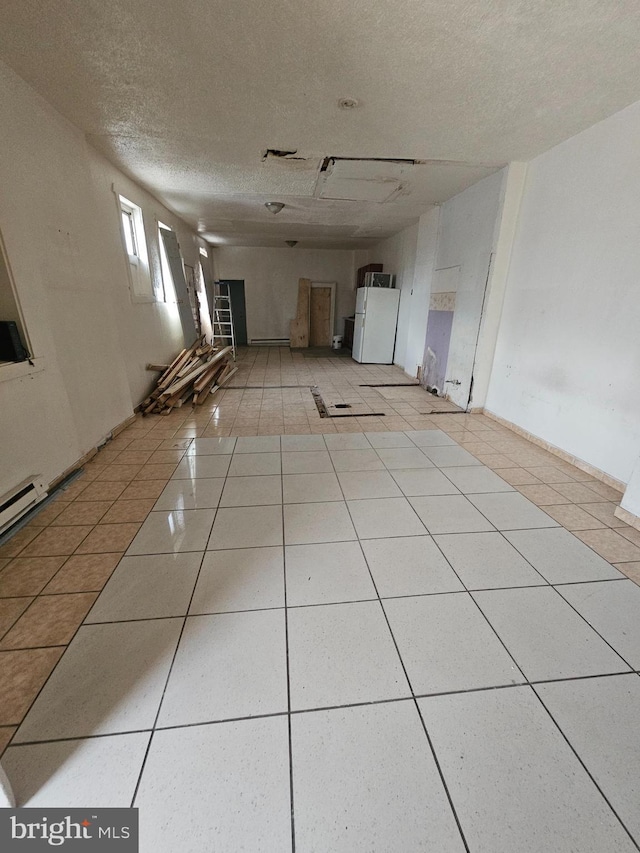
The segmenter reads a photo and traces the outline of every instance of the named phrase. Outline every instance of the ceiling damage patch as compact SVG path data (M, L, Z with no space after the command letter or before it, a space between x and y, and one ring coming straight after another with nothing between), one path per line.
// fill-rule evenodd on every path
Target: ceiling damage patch
M323 161L318 178L314 195L320 199L375 202L379 203L388 202L407 192L407 185L415 169L419 167L421 161L402 159L368 159L328 157Z
M278 168L285 167L290 171L317 171L320 167L321 163L321 159L318 155L312 156L306 156L295 149L281 149L269 148L263 150L261 159L266 166Z

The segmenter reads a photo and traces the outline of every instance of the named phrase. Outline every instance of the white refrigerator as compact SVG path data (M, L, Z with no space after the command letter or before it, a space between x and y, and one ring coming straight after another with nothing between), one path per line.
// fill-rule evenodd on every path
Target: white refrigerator
M357 290L356 308L352 356L355 361L362 363L372 363L389 364L393 363L400 294L400 290L392 288L364 287Z

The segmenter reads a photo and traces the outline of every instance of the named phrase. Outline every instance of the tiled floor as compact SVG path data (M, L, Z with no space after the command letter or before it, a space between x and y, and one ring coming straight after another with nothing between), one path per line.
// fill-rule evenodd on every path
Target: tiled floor
M205 410L137 420L86 466L87 471L0 550L0 749L10 741L2 759L21 805L139 806L142 851L308 851L488 851L591 851L597 853L638 850L640 774L640 587L640 536L612 515L620 494L483 416L438 415L388 430L397 415L381 418L371 431L340 433L309 406L304 423L290 420L283 390L278 417L272 402L244 427L244 390L228 391ZM276 359L269 353L248 354L240 377L253 385L321 371L334 386L358 368L341 359ZM394 368L374 368L390 382L403 376Z

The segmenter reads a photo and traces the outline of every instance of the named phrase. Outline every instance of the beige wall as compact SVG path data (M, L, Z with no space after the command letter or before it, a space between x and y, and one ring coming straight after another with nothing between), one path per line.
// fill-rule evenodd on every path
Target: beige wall
M296 315L298 283L299 278L309 278L315 281L337 282L334 334L342 334L344 329L344 317L353 314L355 303L353 252L349 250L314 250L310 249L235 247L217 247L214 251L214 264L216 279L244 279L247 316L248 340L271 338L280 339L289 339L289 323Z
M33 473L49 482L102 440L111 428L128 417L150 385L151 376L144 368L146 362L168 360L183 344L175 304L132 302L112 183L143 209L153 262L156 253L154 216L175 227L187 263L196 263L198 250L194 233L142 189L122 175L87 144L82 133L62 117L8 68L0 63L0 125L3 143L0 164L0 226L36 365L33 370L0 367L0 495Z

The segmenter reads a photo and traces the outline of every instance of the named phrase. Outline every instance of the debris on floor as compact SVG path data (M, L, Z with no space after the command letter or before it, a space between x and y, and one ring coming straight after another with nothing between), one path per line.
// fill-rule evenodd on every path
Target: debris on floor
M191 398L194 405L201 405L208 396L214 394L238 371L231 359L233 350L231 346L214 348L203 337L197 339L191 347L182 351L161 375L153 392L141 403L139 408L144 414L155 413L167 415L174 408L180 407Z

